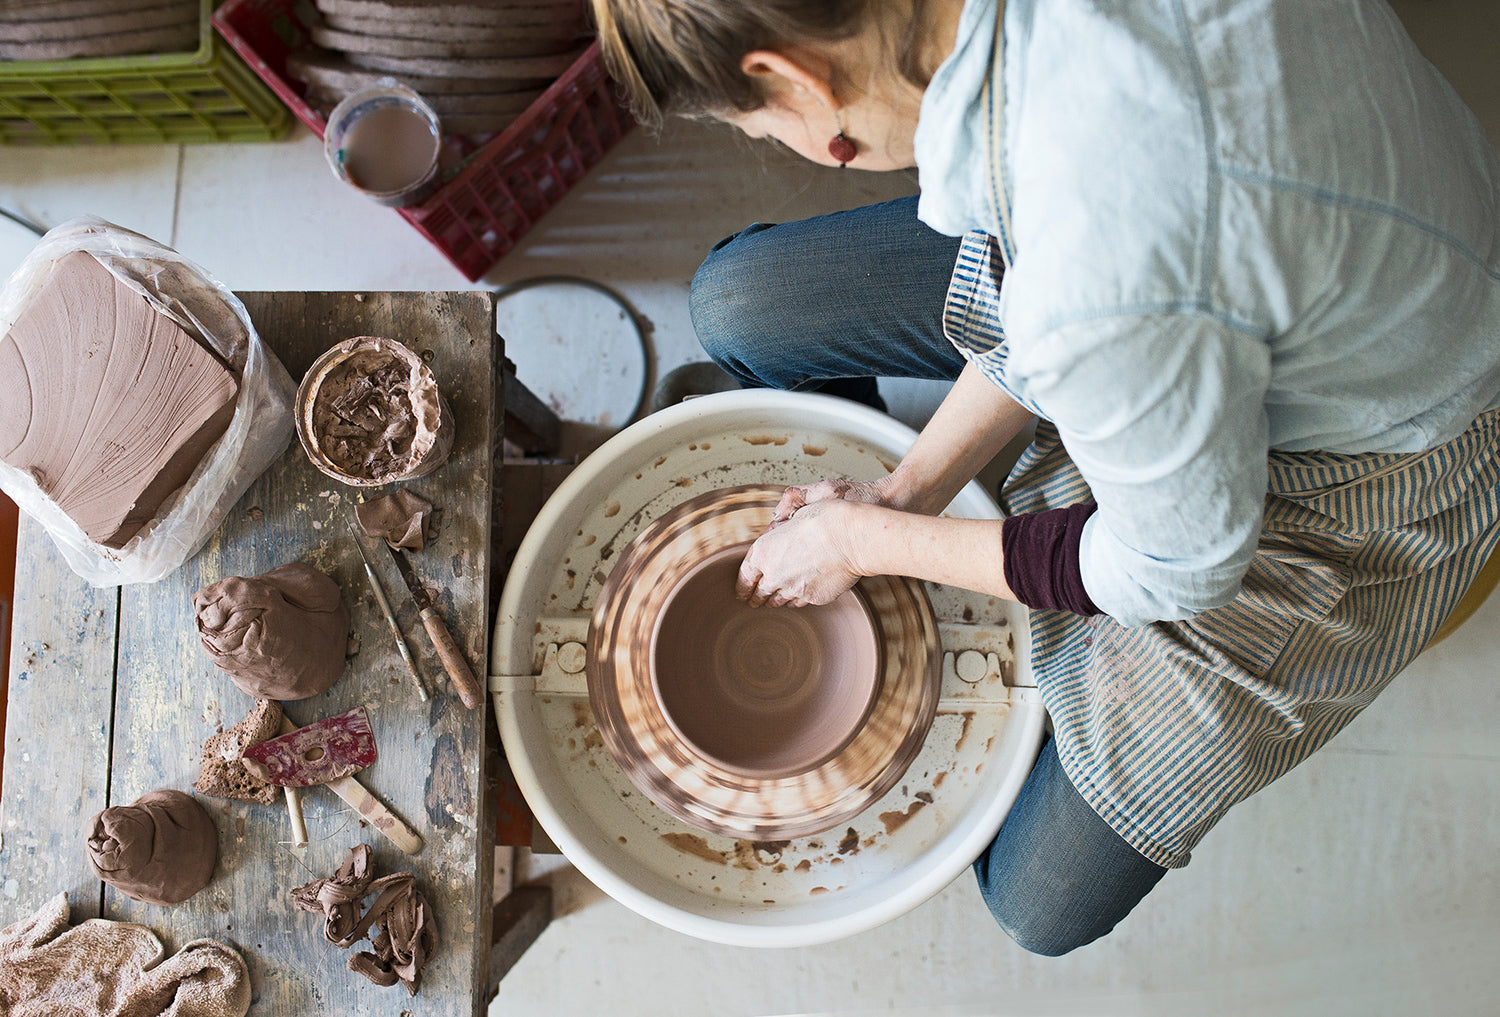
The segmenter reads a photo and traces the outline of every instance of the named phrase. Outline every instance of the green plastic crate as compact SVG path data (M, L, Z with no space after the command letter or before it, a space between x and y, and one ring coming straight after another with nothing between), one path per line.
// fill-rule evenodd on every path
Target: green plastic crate
M0 144L94 144L261 141L283 137L291 125L290 111L214 31L210 20L215 0L201 0L199 46L190 52L48 61L0 61Z

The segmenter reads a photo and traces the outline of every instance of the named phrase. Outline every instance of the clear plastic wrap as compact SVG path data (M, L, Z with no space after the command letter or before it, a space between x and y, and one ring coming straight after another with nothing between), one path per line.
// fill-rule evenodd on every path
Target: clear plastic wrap
M44 527L71 568L86 581L98 587L157 581L196 554L248 487L287 448L294 430L292 408L296 387L286 370L260 339L241 300L193 262L149 238L92 216L68 221L47 233L0 289L0 342L4 342L15 322L64 256L83 250L230 365L240 383L234 412L226 431L202 459L188 480L163 502L155 517L119 550L95 543L38 485L28 472L0 462L0 490Z

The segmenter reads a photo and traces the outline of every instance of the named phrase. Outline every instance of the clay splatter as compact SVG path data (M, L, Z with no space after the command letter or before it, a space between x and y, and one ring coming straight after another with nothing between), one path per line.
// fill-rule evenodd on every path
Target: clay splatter
M726 864L725 853L713 849L702 836L678 832L660 834L662 840L674 848L684 853L693 855L711 863Z
M905 811L892 811L879 813L879 818L883 824L888 835L893 834L902 827L928 803L918 800L912 802Z

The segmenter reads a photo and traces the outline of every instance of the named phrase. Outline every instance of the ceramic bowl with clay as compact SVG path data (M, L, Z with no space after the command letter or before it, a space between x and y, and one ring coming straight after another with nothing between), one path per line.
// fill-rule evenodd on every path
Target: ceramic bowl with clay
M450 453L454 437L453 412L440 392L433 373L419 355L398 341L363 335L343 341L322 354L307 371L298 390L295 408L296 429L301 445L315 467L328 476L352 486L376 486L426 475L439 467Z
M766 529L782 488L756 485L713 491L681 504L644 529L623 553L602 589L592 618L586 662L590 699L604 743L627 776L658 807L691 826L715 834L766 842L809 835L843 824L890 790L917 754L934 717L939 693L941 655L935 618L920 583L896 577L870 577L826 607L751 607L734 595L735 576L749 544Z

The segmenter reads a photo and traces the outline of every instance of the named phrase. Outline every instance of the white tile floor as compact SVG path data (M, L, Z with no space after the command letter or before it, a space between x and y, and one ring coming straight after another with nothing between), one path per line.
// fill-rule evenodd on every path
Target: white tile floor
M967 875L907 916L848 940L798 951L736 949L695 941L634 916L563 866L547 876L559 892L559 917L505 981L491 1013L515 1017L834 1014L971 1015L1500 1015L1500 804L1500 598L1495 598L1450 641L1422 656L1362 718L1304 766L1233 812L1112 936L1069 957L1049 961L1020 952L992 925ZM287 142L263 145L26 150L0 148L0 204L48 225L84 212L99 215L171 244L238 289L456 289L468 284L399 218L341 189L323 167L318 142L299 128ZM657 139L634 133L479 285L491 286L538 274L577 273L617 286L649 320L660 373L698 356L685 309L686 282L709 244L750 221L786 219L911 192L911 179L815 169L701 126L682 124ZM573 420L608 428L627 417L642 377L632 338L612 309L571 292L541 290L505 302L500 329L524 380ZM1500 138L1500 18L1490 0L1408 1L1415 31ZM919 426L942 386L909 385L890 390L897 416ZM7 274L31 246L32 236L0 219L0 274Z

